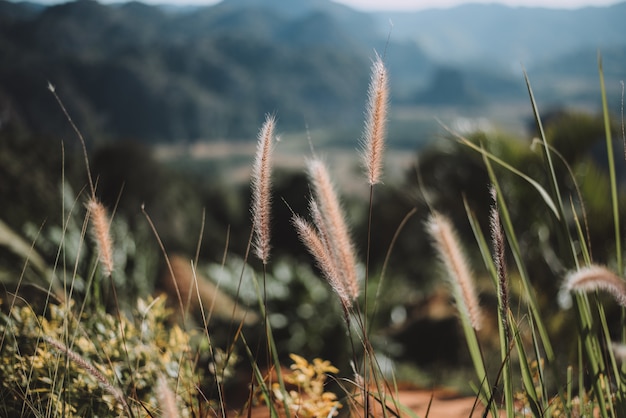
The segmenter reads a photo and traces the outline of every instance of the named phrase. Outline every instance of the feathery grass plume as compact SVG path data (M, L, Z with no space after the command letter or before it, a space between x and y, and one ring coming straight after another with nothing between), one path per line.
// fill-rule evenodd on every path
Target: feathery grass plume
M293 215L292 222L300 239L315 259L325 278L338 296L345 312L348 312L353 303L353 299L347 289L336 264L336 261L316 229L308 222L298 215Z
M252 173L252 209L253 225L255 233L254 246L255 253L264 264L267 264L270 252L270 212L271 198L270 194L271 182L271 167L272 141L274 136L275 118L268 114L264 123L258 134L258 143Z
M574 272L569 273L566 277L563 285L563 289L570 292L574 291L579 292L590 292L600 290L610 293L621 306L626 307L626 283L617 275L605 267L596 265L591 265L582 268Z
M449 219L437 212L433 212L430 216L427 225L427 230L434 241L437 252L445 267L448 273L450 281L457 295L456 299L462 314L466 315L475 330L480 330L482 323L482 315L472 278L472 274L462 250L456 233Z
M43 339L51 346L65 354L71 360L97 380L103 387L109 393L122 405L128 410L129 406L121 391L113 386L100 371L95 368L94 366L81 356L69 348L64 344L48 336L43 336Z
M113 258L113 244L110 232L110 224L106 209L95 197L91 197L88 201L86 205L91 221L92 226L91 231L92 236L96 244L99 258L105 276L110 276L113 270L114 265Z
M309 212L315 226L318 235L326 249L332 257L332 251L333 246L328 233L322 214L316 201L312 197L309 202Z
M382 174L384 143L385 143L388 101L389 92L387 71L380 56L376 55L376 58L373 63L371 73L371 77L368 92L368 102L366 112L366 119L365 128L362 140L363 150L362 156L364 166L366 170L369 184L372 185L379 183Z
M358 283L355 252L339 200L325 164L320 160L316 158L307 162L308 175L313 187L314 199L321 215L321 219L315 221L318 231L324 231L330 244L329 250L333 257L344 286L350 297L354 300L358 298L360 292Z
M509 297L507 275L505 257L505 241L497 205L497 192L494 186L490 186L490 193L493 200L493 204L490 215L490 226L493 246L494 258L498 279L498 290L500 298L500 307L503 325L506 331L508 338L509 330L508 318L509 302Z
M169 386L166 379L162 376L160 376L157 383L156 392L157 397L162 417L173 418L178 418L180 415L176 402L176 395Z

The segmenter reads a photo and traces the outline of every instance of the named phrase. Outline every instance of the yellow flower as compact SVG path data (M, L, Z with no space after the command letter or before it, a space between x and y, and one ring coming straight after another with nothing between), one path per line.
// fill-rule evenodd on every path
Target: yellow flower
M324 384L327 377L326 373L338 373L338 369L334 367L331 363L318 358L314 359L312 364L302 357L292 353L290 356L294 362L291 366L292 372L284 376L285 381L290 384L296 385L298 389L292 390L287 393L282 392L277 384L274 384L273 391L275 399L280 403L287 406L301 418L323 418L337 415L337 410L342 406L337 400L335 393L329 392L324 392Z
M330 373L336 374L340 371L329 362L330 361L320 359L316 357L313 361L315 371L319 374Z

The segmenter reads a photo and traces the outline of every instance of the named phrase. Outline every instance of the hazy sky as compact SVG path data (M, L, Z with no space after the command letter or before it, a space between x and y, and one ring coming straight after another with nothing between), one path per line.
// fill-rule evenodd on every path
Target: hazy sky
M555 8L575 8L587 6L600 6L618 3L618 0L478 0L474 1L460 0L334 0L358 9L367 10L416 10L428 8L441 8L453 6L465 3L498 3L513 6L535 6Z
M466 0L367 0L335 0L338 2L346 4L358 9L369 10L389 10L394 9L415 10L429 8L439 8L448 7L471 2ZM600 6L618 3L618 0L477 0L470 3L499 3L514 6L536 6L556 8L574 8L588 6Z
M367 11L378 10L418 10L432 8L444 8L466 3L498 3L513 6L537 6L553 8L575 8L587 6L601 6L618 3L621 0L476 0L472 1L464 0L334 0L334 1L348 5L354 8ZM156 4L166 3L173 4L213 4L219 2L219 0L139 0L145 3ZM34 0L44 4L61 3L68 0ZM111 3L124 2L129 0L98 0L104 3Z

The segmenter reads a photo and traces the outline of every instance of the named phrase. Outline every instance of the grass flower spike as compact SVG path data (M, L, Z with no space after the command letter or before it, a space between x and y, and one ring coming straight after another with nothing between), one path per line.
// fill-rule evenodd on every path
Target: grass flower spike
M311 224L298 215L294 215L292 219L293 224L299 237L316 261L325 278L338 296L343 307L346 312L352 307L353 301L338 270L333 257L323 239Z
M497 288L499 295L500 303L500 307L503 325L507 333L507 338L509 331L508 319L509 301L509 296L507 275L505 253L505 239L501 223L497 205L497 193L496 188L492 186L490 189L490 193L493 200L493 205L490 214L490 226L493 248L493 257L496 267L498 279L498 284Z
M156 392L157 397L162 414L163 417L176 418L181 417L176 403L176 395L169 386L167 381L164 376L160 376L157 383Z
M388 78L387 71L381 58L377 55L372 67L371 78L368 93L368 102L366 112L366 118L365 131L363 135L363 160L369 184L372 185L379 183L382 173L383 155L386 131L388 100Z
M563 289L570 292L574 291L579 292L591 292L601 290L610 293L621 306L626 307L626 282L614 273L605 267L596 265L590 265L568 274L563 285Z
M92 197L88 201L86 205L91 221L92 226L91 231L92 235L97 247L99 259L103 269L103 274L106 276L110 276L114 268L113 255L113 245L110 233L110 225L106 209L98 200Z
M70 349L64 344L50 337L44 336L44 340L51 346L57 350L67 355L69 359L79 366L97 380L107 392L109 392L115 399L119 403L128 409L128 405L121 391L113 386L99 370L77 353Z
M455 298L462 315L466 315L475 330L480 330L482 322L482 316L478 300L474 286L470 269L459 243L457 235L450 221L445 216L433 211L426 226L428 231L434 241L437 252L447 271L455 293Z
M255 234L254 243L254 252L264 264L268 263L270 251L270 215L271 197L270 193L271 183L271 165L272 141L274 136L275 120L273 116L267 115L264 123L258 135L258 144L252 172L252 215Z
M351 299L355 300L360 295L357 275L355 251L350 236L339 200L325 164L320 159L313 159L308 162L308 174L313 187L314 200L319 210L319 215L314 217L318 231L323 233L329 244L329 251L333 258L337 271L341 274L340 278Z

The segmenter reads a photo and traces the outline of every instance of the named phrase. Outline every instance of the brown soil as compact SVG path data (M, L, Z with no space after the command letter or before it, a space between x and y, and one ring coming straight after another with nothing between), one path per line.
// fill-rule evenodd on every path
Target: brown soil
M476 397L463 397L449 391L443 390L433 390L435 391L413 389L415 390L400 390L398 394L398 401L404 407L414 412L420 418L427 416L431 418L473 418L482 417L484 413L484 407L479 403L475 405ZM254 408L252 411L251 418L263 418L270 417L266 406ZM412 416L405 412L400 414L401 417L408 417ZM244 413L242 416L246 417L248 413ZM382 417L382 412L376 415Z

